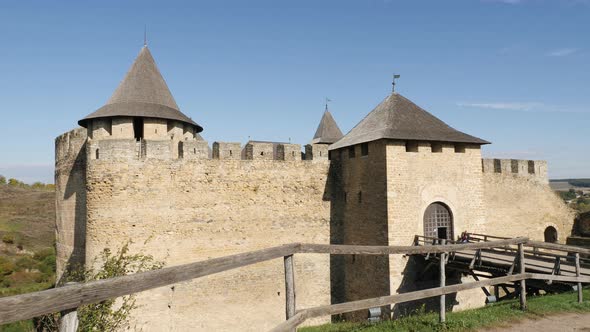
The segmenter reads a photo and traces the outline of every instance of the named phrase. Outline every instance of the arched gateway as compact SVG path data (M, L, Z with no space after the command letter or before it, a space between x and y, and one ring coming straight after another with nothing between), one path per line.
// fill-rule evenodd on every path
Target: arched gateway
M424 235L430 237L435 237L449 240L453 240L454 236L453 231L453 218L452 213L448 207L448 206L440 202L436 202L429 205L426 210L424 216Z

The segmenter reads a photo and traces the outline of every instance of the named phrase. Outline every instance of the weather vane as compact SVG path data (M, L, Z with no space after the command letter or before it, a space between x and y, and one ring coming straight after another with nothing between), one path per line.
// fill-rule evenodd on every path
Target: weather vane
M328 111L328 103L331 102L331 99L330 99L326 97L325 100L325 110Z
M393 74L392 88L392 92L395 92L395 89L396 79L400 78L400 75L398 74Z

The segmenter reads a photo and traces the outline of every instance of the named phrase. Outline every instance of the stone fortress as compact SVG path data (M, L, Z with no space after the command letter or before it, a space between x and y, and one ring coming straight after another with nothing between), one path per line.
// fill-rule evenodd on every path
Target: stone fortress
M210 145L200 135L204 128L180 111L146 46L106 105L79 121L80 127L56 137L56 165L57 215L56 222L58 279L70 265L81 264L94 265L104 247L115 250L131 240L131 250L151 255L171 266L294 242L375 245L411 245L415 234L454 239L463 231L563 242L571 232L574 215L548 187L547 165L544 161L481 159L481 147L490 142L457 131L396 92L388 96L344 136L327 108L312 141L303 148L298 144L249 141L243 148L240 143L217 141ZM149 331L266 331L284 320L283 261L275 260L138 294L139 309L134 310L130 329ZM420 287L414 280L419 267L406 256L393 255L389 257L336 256L305 254L294 257L298 308L302 308L403 292ZM454 310L483 305L485 299L481 290L456 294ZM403 307L392 307L392 316L403 313ZM329 322L329 316L307 324ZM457 282L468 279L458 274Z

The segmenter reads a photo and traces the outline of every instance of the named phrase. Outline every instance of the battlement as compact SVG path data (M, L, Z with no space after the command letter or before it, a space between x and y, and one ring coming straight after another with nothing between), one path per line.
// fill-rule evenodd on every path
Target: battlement
M482 159L482 169L483 173L492 173L504 175L511 175L521 177L527 177L545 182L548 182L547 171L547 162L542 160L528 160L506 159Z
M87 160L130 160L157 159L161 160L178 159L192 160L201 159L244 160L293 161L328 160L328 146L324 144L312 144L305 147L306 153L302 152L301 144L266 142L248 142L244 147L238 142L214 142L211 149L206 141L199 139L187 139L178 141L171 139L145 139L139 140L127 138L117 138L112 135L94 139L88 137L87 146Z

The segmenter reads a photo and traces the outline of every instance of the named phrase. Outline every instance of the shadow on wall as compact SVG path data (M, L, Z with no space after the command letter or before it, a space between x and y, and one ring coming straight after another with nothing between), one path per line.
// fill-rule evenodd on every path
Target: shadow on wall
M73 249L61 278L57 283L62 283L69 273L73 270L78 269L83 267L85 263L85 251L86 229L87 210L86 203L86 187L85 183L86 175L86 149L84 144L78 153L72 165L64 192L63 201L68 200L75 199L75 203L73 235Z
M403 278L399 288L397 289L397 293L405 293L423 290L440 286L440 273L438 260L426 260L421 256L408 256L409 258L403 273ZM435 297L403 303L393 305L393 318L411 315L423 311L427 312L439 310L439 297ZM461 283L461 272L446 270L446 285L448 286ZM460 305L457 301L457 293L446 295L446 310L451 312L455 305Z
M380 256L366 255L330 255L331 304L334 304L389 295L390 291L389 274L389 259L387 255ZM387 245L387 220L366 218L357 210L349 211L358 207L351 207L348 212L342 177L342 168L339 162L333 160L330 165L329 176L326 187L331 199L330 211L330 244L366 245ZM366 321L368 317L368 310L363 310L331 317L333 322L342 321ZM385 318L390 316L390 306L383 306L381 310L381 316Z

